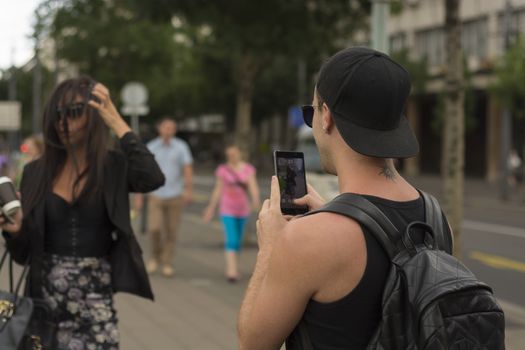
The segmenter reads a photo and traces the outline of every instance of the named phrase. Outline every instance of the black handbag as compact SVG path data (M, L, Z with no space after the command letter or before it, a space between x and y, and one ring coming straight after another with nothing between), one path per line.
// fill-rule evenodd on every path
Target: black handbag
M33 298L33 313L21 344L17 350L40 350L55 349L57 344L56 341L56 335L57 323L52 316L53 313L47 303L42 299Z
M28 297L24 297L19 295L21 285L24 280L28 270L28 265L25 265L14 289L12 260L9 256L9 291L0 290L0 349L5 350L16 350L24 341L24 336L30 322L33 311L33 301ZM2 271L8 252L6 249L0 261L0 271ZM38 349L38 347L33 348Z

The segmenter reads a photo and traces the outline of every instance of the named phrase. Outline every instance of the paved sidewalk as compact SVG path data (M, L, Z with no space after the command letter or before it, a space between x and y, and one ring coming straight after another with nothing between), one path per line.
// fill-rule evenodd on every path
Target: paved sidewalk
M181 227L175 262L176 276L172 279L167 279L159 275L153 275L151 279L156 299L154 303L131 296L122 294L116 296L116 305L119 315L123 350L142 350L146 349L165 350L189 350L236 349L236 326L237 314L250 272L255 260L256 251L254 246L246 247L241 257L240 265L244 278L239 284L229 284L223 277L223 261L222 232L218 222L213 222L209 225L203 224L195 214L188 213L184 217ZM139 236L147 258L147 241L145 236Z
M116 296L116 306L120 322L121 340L121 350L194 350L236 349L236 323L238 310L254 263L257 249L253 243L253 233L241 256L240 264L244 278L240 283L234 285L227 283L223 277L222 229L216 220L209 225L203 224L198 216L189 211L184 214L179 236L179 242L175 262L177 275L171 280L155 274L151 279L156 299L155 303L122 293ZM520 350L525 348L525 309L502 301L502 305L506 313L507 331L506 344L508 350ZM472 206L494 206L499 210L525 210L523 206L514 203L501 205L492 197L490 187L484 188L481 182L473 186L470 182L466 187L467 199ZM414 182L423 189L435 193L439 192L439 178L417 178ZM144 251L144 257L148 258L148 244L146 236L138 235ZM6 286L4 278L0 286ZM207 198L203 192L200 197ZM206 182L212 183L211 178Z
M237 349L235 329L238 309L246 286L248 277L255 261L256 247L252 244L245 248L241 257L241 265L244 278L238 285L228 284L223 277L223 258L221 228L218 222L214 222L210 225L203 224L195 214L187 213L184 217L176 258L176 278L167 279L157 275L151 277L156 298L155 303L122 294L117 296L117 308L119 312L123 350L153 349L158 350L192 350ZM502 301L502 305L505 310L507 325L506 344L508 350L522 350L525 345L525 309ZM143 246L147 247L145 236L140 236Z

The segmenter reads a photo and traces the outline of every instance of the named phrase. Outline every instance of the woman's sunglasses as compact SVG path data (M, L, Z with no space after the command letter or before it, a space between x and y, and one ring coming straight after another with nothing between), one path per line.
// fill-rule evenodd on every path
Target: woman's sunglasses
M305 123L308 127L312 128L312 124L314 113L316 107L320 107L322 105L313 106L315 105L305 105L301 106L303 117L303 119Z
M78 102L78 103L71 104L60 108L57 108L57 112L60 118L76 119L82 116L86 106L86 104L82 102Z

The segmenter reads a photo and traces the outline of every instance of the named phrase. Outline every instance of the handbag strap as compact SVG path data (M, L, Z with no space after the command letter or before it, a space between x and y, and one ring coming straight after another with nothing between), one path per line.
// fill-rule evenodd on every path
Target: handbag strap
M13 261L12 257L9 253L7 246L4 252L0 261L0 271L2 271L5 261L9 254L8 272L9 276L9 292L15 296L15 302L17 301L21 287L21 286L27 275L29 270L29 264L30 266L29 260L25 263L22 272L19 277L16 283L16 287L15 288L13 269Z
M4 251L4 252L0 261L0 271L2 270L5 260L8 254L8 251L6 247Z
M226 164L225 163L225 168L227 171L229 173L234 177L235 183L238 186L246 192L247 192L247 186L245 182L241 181L240 177L238 175L235 171L235 170L231 168Z
M25 263L21 274L17 282L16 287L14 291L15 299L17 299L18 298L20 294L19 294L22 284L25 280L29 270L29 265L30 265L29 261ZM10 256L10 272L12 276L12 259ZM11 287L12 289L12 284Z

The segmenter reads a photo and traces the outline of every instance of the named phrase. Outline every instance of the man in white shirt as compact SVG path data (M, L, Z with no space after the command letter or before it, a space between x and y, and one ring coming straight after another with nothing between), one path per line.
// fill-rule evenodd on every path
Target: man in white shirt
M185 141L176 137L176 122L170 118L163 118L158 125L159 136L147 144L148 149L154 154L155 158L166 178L165 185L150 193L148 207L148 229L152 246L152 256L147 265L148 273L154 273L161 267L162 274L167 277L173 276L174 271L172 266L178 227L183 206L192 200L192 188L193 160L189 147Z

